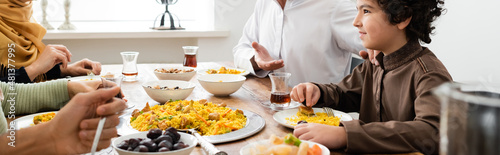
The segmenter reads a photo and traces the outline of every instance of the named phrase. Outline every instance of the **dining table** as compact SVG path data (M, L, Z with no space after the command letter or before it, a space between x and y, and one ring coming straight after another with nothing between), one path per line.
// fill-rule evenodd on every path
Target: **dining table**
M293 133L293 129L284 126L276 122L272 117L277 111L273 110L264 104L269 102L271 94L271 82L268 77L260 78L250 74L246 76L246 79L241 88L228 96L215 96L206 91L200 84L197 79L199 73L189 80L196 85L193 91L185 100L198 100L205 99L210 102L215 103L225 103L228 107L250 111L262 117L265 121L264 127L259 131L254 134L247 137L231 141L215 144L216 148L230 155L236 155L240 154L240 149L245 146L251 143L267 139L272 135L274 135L282 137L289 133ZM155 105L159 103L149 97L143 88L142 83L149 81L156 81L158 80L153 71L158 68L169 68L182 66L182 64L172 63L159 63L157 64L137 64L138 71L137 80L132 82L121 82L121 88L128 105L133 108L125 110L123 117L130 117L131 112L135 109L140 109L144 108L146 104ZM208 69L217 69L222 66L231 68L235 68L232 62L198 62L197 66L197 70ZM103 64L101 74L121 74L122 68L122 64ZM190 155L206 155L208 154L202 147L196 146ZM118 154L110 147L99 152L99 154ZM346 154L343 149L331 150L329 154L336 155ZM422 155L418 152L407 153L404 155Z

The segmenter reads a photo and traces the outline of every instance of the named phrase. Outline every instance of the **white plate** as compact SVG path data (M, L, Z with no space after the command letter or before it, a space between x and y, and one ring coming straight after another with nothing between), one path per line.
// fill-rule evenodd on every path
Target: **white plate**
M220 67L218 68L209 68L199 69L197 70L198 74L204 75L209 73L205 72L208 71L210 69L219 70L220 68ZM237 74L235 75L240 75L245 76L249 74L249 71L243 70L244 69L230 68L226 67L226 69L235 69L242 72L243 73Z
M241 129L224 134L219 135L207 136L201 136L203 137L209 142L213 144L222 143L228 142L245 138L255 134L261 130L262 130L265 125L265 120L259 115L250 111L244 110L242 110L247 119L245 127ZM119 125L117 126L118 134L121 135L126 135L134 133L136 133L141 132L135 129L130 125L130 121L131 113L128 113L121 116ZM232 108L230 108L234 110L236 109ZM143 131L146 132L148 131Z
M101 80L101 77L99 75L95 75L93 78L89 76L78 76L69 78L70 81L90 81L97 80Z
M298 108L294 108L296 109L289 109L277 112L273 115L274 120L280 124L289 128L293 129L295 127L286 123L287 122L286 118L289 118L296 115L298 111ZM336 116L341 118L340 122L341 121L349 121L353 120L351 116L349 114L336 110L334 110L335 117ZM314 112L314 113L323 112L322 108L313 108Z
M260 140L256 142L251 143L244 146L240 149L240 155L250 155L251 153L251 149L253 149L256 144L264 144L268 146L270 145L268 139L264 140ZM330 155L330 152L328 148L321 144L314 142L309 141L301 140L301 142L305 142L309 144L309 148L310 148L315 144L316 144L320 147L322 151L322 155Z
M14 120L16 128L16 130L17 130L34 126L33 120L34 116L44 114L54 112L57 116L57 111L49 111L51 112L46 112L31 114L32 115L23 116Z

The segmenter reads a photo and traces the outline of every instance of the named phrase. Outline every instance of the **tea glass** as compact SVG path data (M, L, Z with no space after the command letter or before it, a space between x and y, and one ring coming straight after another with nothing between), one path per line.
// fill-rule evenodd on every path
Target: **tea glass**
M500 84L487 83L458 84L460 83L445 83L436 88L433 92L440 100L441 104L440 137L439 154L443 155L494 154L500 154ZM439 149L437 148L427 148L430 149Z
M137 79L138 72L137 67L137 60L139 53L140 52L127 51L126 52L122 52L120 53L122 57L123 63L123 68L122 73L124 76L123 81L129 82L138 80Z
M183 66L193 67L197 67L197 61L196 57L197 51L199 47L197 46L182 46L182 47L184 51L184 57Z
M275 73L270 73L269 75L272 85L270 101L270 108L274 110L282 110L287 109L290 105L291 100L290 95L290 88L288 85L291 74L292 73L280 72L273 72Z

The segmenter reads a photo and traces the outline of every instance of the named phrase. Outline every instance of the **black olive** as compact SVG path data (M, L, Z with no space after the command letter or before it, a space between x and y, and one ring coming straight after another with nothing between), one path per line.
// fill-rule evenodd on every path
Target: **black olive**
M155 139L161 135L162 135L162 130L157 128L149 130L148 134L147 132L147 137L151 139Z
M300 121L296 123L298 124L309 123L307 121L303 120Z
M117 145L118 148L125 150L127 150L129 146L128 143L129 142L124 141Z
M169 141L166 140L162 141L158 144L158 146L159 148L164 147L168 148L169 150L173 148L173 144Z
M183 143L184 142L180 142L175 144L174 143L173 149L176 150L182 149L187 147L190 146Z
M170 151L170 149L165 147L162 147L158 149L158 152L165 152Z
M164 140L166 140L170 142L171 143L173 143L173 138L169 135L162 135L160 136L153 141L158 144L159 143Z
M158 146L157 148L157 144L153 143L152 143L151 147L148 147L150 153L151 152L157 152Z
M131 138L130 140L129 138L129 146L133 148L131 149L134 149L139 145L140 141L140 140L135 138Z
M133 150L136 152L148 152L149 151L148 147L147 147L143 145L140 145Z
M146 139L140 142L139 145L144 145L145 146L150 150L152 150L153 146L151 146L155 143L150 139L148 139L150 138Z

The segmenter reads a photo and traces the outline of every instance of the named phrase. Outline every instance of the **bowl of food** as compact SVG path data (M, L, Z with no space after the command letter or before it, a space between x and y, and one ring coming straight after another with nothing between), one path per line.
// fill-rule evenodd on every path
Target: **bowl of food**
M196 69L192 67L170 67L168 68L158 68L154 70L154 72L156 76L159 80L176 80L189 81L196 73Z
M237 91L243 84L246 79L244 76L231 74L207 74L205 75L201 75L197 78L202 87L207 91L212 94L216 96L227 96Z
M150 81L143 83L143 87L147 94L154 100L162 104L170 100L182 100L188 97L192 92L195 86L195 84L190 82L177 80L160 80L158 81Z
M328 148L321 144L314 142L309 141L301 140L297 138L290 133L283 137L278 137L272 134L269 139L266 139L250 143L240 149L240 155L267 154L277 154L298 155L306 154L309 155L329 155L330 153Z
M159 155L189 155L197 144L198 140L192 135L183 132L179 132L174 128L170 127L164 131L157 129L153 129L147 132L142 132L126 135L119 137L112 141L112 146L118 154L123 155L140 155L144 154Z

